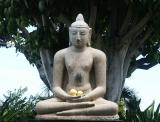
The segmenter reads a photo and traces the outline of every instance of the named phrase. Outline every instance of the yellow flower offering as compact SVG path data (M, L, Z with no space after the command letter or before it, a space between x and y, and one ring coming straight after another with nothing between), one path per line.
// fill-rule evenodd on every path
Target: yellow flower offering
M77 96L83 96L83 90L82 92L81 90L77 92Z
M79 90L78 92L76 89L71 89L69 92L70 95L73 96L83 96L84 95L83 91Z
M77 96L77 90L75 89L71 89L69 92L70 95L73 96Z

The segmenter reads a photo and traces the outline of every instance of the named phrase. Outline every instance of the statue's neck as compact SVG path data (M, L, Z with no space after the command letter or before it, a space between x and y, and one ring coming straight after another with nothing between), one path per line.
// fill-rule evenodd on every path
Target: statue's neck
M81 52L85 51L87 47L86 46L82 47L78 47L72 46L71 49L76 52Z

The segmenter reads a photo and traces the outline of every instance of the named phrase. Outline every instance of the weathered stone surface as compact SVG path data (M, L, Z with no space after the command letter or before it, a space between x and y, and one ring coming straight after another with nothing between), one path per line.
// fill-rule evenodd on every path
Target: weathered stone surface
M117 120L30 120L27 122L121 122L123 121Z
M107 62L105 53L100 50L90 47L91 36L92 30L84 20L83 15L79 14L76 19L76 21L72 23L69 29L69 37L70 46L57 52L54 57L53 76L53 89L55 98L51 98L43 101L38 102L36 106L37 115L37 119L46 119L50 120L52 119L57 120L61 119L66 120L115 120L119 117L115 115L118 113L118 105L111 101L107 100L103 98L106 91L106 64ZM111 114L113 116L107 116Z
M45 119L41 120L33 119L35 120L30 120L27 122L123 122L120 120L94 120L93 121L94 117L92 119L88 120L73 120L65 119L67 120L62 119L58 120L54 119L56 120L51 119L53 120L50 119L44 120ZM109 119L109 118L108 117L108 119Z
M27 122L123 122L119 120L104 120L106 121L100 120L85 120L87 121L79 120L30 120Z
M119 118L119 116L118 115L110 116L57 116L54 114L49 114L45 115L37 115L36 118L38 120L75 120L76 121L80 120L83 121L81 120L86 121L88 120L89 121L93 120L92 121L96 120L97 121L101 121L114 120L118 120Z

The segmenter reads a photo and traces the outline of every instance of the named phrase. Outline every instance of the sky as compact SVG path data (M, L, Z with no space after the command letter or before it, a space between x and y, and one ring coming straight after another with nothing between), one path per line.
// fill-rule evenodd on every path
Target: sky
M15 48L0 48L0 98L3 98L3 94L7 93L7 91L12 91L15 89L28 87L28 91L26 92L27 96L32 95L41 94L44 88L44 85L39 76L37 69L30 64L22 53L16 53L16 52Z
M34 66L30 64L22 53L16 52L15 48L0 48L0 99L4 99L3 94L7 94L7 91L12 91L21 87L23 88L27 86L28 90L26 94L28 96L32 95L41 94L44 92L45 86L41 80L39 76L39 74L35 66ZM125 86L129 87L135 91L138 97L142 99L140 105L142 110L146 109L155 99L156 105L157 107L158 103L160 103L160 65L157 65L148 70L141 70L139 69L134 72L131 76L131 77L126 79Z

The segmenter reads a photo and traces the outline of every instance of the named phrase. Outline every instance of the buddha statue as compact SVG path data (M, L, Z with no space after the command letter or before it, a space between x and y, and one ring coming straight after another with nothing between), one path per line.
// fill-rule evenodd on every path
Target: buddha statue
M41 101L36 104L37 118L44 118L48 116L46 115L51 115L55 117L67 116L113 116L117 115L118 111L118 107L116 103L107 100L103 98L106 91L106 58L105 53L97 49L90 47L91 35L92 30L84 20L83 15L79 14L77 17L75 22L73 22L69 28L69 47L61 50L56 53L54 57L53 76L53 90L55 97L42 101Z

